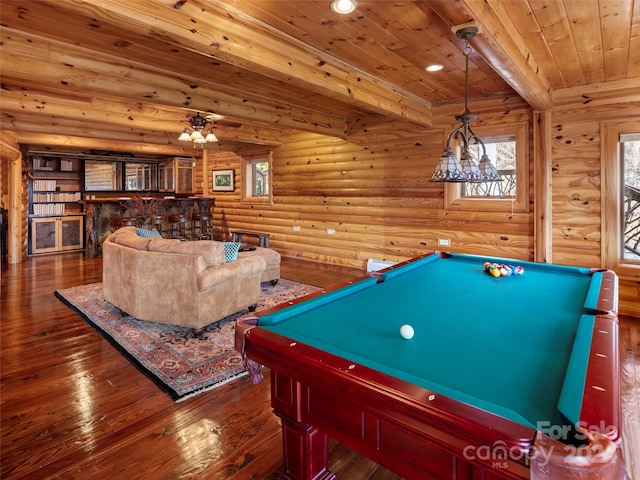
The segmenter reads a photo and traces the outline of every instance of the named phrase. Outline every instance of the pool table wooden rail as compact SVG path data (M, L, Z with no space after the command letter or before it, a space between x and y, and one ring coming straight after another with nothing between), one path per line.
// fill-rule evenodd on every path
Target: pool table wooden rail
M266 314L364 281L371 282L371 277L384 282L387 273L433 254L426 254L407 261L239 320L236 335L236 348L243 353L246 362L264 365L270 368L272 407L282 423L285 471L280 478L287 480L332 479L336 477L328 470L329 438L333 438L408 479L427 478L466 480L530 479L529 458L537 432L535 428L526 426L286 337L256 326L258 319ZM583 307L583 313L595 316L595 324L579 418L582 425L589 427L613 427L613 431L604 432L614 441L619 441L618 430L620 426L617 339L617 278L613 272L592 269L590 273L602 272L602 285L597 300ZM480 449L492 455L472 455ZM448 253L434 252L443 258L449 257Z
M246 355L271 369L272 406L282 422L285 465L285 472L281 478L289 480L334 478L327 468L329 436L407 478L492 479L518 479L529 478L526 455L530 449L536 433L535 429L523 426L441 395L260 328L246 331ZM496 459L465 461L465 454L492 445L502 446L514 454L514 458L502 460L496 469Z

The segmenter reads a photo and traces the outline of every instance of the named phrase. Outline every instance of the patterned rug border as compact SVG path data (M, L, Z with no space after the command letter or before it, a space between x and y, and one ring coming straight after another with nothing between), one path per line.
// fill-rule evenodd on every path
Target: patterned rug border
M95 282L65 289L55 290L53 293L61 302L74 311L80 316L95 330L101 335L121 354L129 361L141 372L149 378L176 403L181 402L212 390L247 375L247 371L243 369L238 374L232 374L228 377L209 385L181 394L161 379L147 366L124 346L112 335L91 318L91 314L65 296L65 292L75 289L82 288L96 288L102 282ZM280 279L291 283L300 288L307 288L320 290L319 287L285 279ZM230 316L213 323L212 325L220 323L229 318L231 322L240 317L249 313L248 311L240 314L234 314ZM263 308L270 308L270 305Z

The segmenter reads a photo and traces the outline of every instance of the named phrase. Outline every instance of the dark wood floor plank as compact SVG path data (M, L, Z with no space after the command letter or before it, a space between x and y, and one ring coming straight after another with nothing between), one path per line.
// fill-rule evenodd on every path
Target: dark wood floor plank
M79 316L53 295L54 290L102 281L102 258L86 259L80 253L62 255L32 257L22 264L2 268L0 307L0 406L1 452L0 477L4 480L41 479L139 479L276 480L282 470L282 450L279 421L271 412L269 380L255 386L245 377L207 393L176 404ZM640 319L621 318L622 391L625 445L630 470L640 479L638 444L628 440L640 438ZM332 440L330 458L331 468L340 480L400 480L398 476ZM358 270L283 258L282 277L324 287L343 282L361 274Z

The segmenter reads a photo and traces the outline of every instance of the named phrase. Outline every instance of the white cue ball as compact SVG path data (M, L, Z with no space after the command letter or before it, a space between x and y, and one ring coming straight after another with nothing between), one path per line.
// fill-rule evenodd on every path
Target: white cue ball
M413 338L414 334L414 330L412 326L407 324L403 325L402 325L400 329L400 333L401 337L405 339L409 339Z

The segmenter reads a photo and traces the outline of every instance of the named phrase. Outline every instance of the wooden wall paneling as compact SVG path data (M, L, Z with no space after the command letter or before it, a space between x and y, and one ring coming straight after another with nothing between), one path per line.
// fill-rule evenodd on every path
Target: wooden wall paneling
M444 128L427 129L397 121L385 122L370 116L348 133L348 140L301 132L283 132L282 147L273 150L273 205L244 204L237 194L241 187L240 156L219 152L209 154L208 169L232 168L236 170L236 191L216 193L216 227L222 235L230 229L258 230L271 234L270 243L282 253L311 260L363 267L369 258L399 261L438 248L438 238L449 238L450 250L487 255L499 255L530 259L533 251L533 216L531 212L510 214L479 211L460 212L446 211L443 207L443 186L428 181L442 152ZM531 120L529 107L522 102L514 102L513 112L504 105L483 101L483 127L505 121L522 122ZM438 117L449 125L462 106L444 106ZM327 235L327 228L335 229L335 235ZM301 227L299 232L293 232L293 225Z
M7 194L6 199L6 207L8 211L8 227L7 236L8 264L14 264L19 263L27 257L27 220L26 213L28 209L28 190L26 178L23 174L23 157L17 142L17 136L15 132L3 130L0 133L0 152L3 158L2 163L8 167L5 173Z
M534 210L535 214L534 227L535 246L534 255L534 261L552 263L552 234L551 171L552 156L551 147L551 111L534 112L533 133L533 165L534 190Z
M622 174L618 146L621 122L601 122L601 153L602 163L601 168L605 179L602 186L602 194L604 203L603 214L601 219L602 229L605 233L602 245L602 267L615 269L619 264L621 255L621 248L619 240L623 236L620 214L622 203L619 193ZM613 174L609 177L604 176L606 172Z
M552 221L553 257L554 263L581 264L585 266L599 267L601 263L600 256L600 240L601 187L599 126L597 119L587 120L582 117L571 122L558 123L553 119L552 148L553 163L552 168L552 204L553 216Z
M640 267L634 264L620 265L620 250L621 226L619 221L621 208L620 189L621 176L618 156L618 141L620 132L640 131L640 106L637 86L631 89L629 82L612 82L589 91L581 87L568 89L554 93L558 104L552 112L552 127L553 247L554 262L581 265L601 266L615 269L619 276L620 313L640 316Z
M196 153L193 157L195 163L195 167L193 171L193 182L194 190L193 195L198 196L203 196L204 188L204 169L203 171L204 162L203 158L205 154L201 151Z

